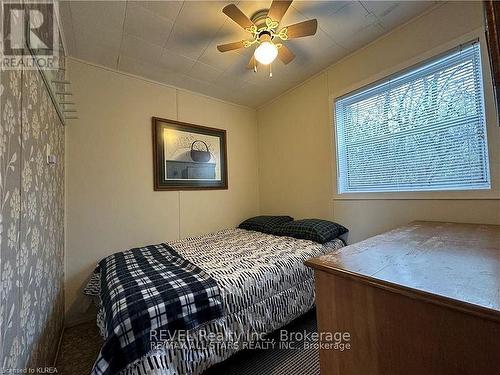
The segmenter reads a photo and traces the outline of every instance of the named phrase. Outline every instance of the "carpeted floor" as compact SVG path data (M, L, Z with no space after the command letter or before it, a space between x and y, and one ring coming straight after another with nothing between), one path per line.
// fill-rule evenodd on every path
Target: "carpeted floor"
M320 375L318 350L312 349L304 349L303 342L297 342L287 349L279 348L279 334L277 332L269 336L278 342L275 349L245 350L236 354L224 362L213 367L204 373L204 375L285 375L293 374ZM57 365L58 373L76 375L88 375L101 346L102 340L94 322L90 322L66 329L64 335ZM316 325L315 312L311 311L284 328L292 332L313 332L317 330Z
M89 375L95 360L98 354L103 341L95 322L89 322L65 329L56 366L59 374L70 375L70 374L79 375Z

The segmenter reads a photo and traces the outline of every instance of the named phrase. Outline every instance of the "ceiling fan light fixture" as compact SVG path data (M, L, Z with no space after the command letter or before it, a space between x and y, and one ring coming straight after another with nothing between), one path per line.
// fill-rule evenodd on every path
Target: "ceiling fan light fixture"
M256 49L254 53L255 58L260 64L267 65L271 64L276 58L278 54L278 48L272 42L266 41L260 44Z
M280 22L294 0L272 0L270 8L259 11L249 18L234 4L227 5L223 8L222 12L243 29L250 34L247 39L242 40L235 42L218 45L217 48L220 52L225 52L232 51L244 48L257 47L247 65L247 69L257 70L257 65L268 65L271 69L271 65L277 57L283 64L288 64L293 61L295 57L294 53L290 50L284 42L293 39L315 35L318 27L318 23L317 19L311 19L280 28ZM273 40L279 43L273 43ZM270 77L272 73L270 69Z

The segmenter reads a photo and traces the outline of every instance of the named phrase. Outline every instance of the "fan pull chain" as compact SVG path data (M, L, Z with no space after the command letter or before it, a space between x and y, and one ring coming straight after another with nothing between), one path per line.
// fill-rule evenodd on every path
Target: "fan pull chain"
M272 64L269 64L269 76L271 79L273 75L272 74Z

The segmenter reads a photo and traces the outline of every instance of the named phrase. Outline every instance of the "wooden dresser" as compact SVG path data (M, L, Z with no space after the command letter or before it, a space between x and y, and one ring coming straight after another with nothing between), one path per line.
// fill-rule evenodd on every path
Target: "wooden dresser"
M413 375L500 374L500 226L430 222L414 222L407 225L320 257L307 260L306 264L315 269L318 332L350 332L350 350L320 349L321 375Z

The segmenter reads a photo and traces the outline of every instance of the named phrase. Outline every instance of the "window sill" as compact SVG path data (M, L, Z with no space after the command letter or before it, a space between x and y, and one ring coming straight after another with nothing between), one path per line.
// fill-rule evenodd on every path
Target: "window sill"
M368 193L356 193L334 194L332 199L335 201L371 200L500 200L500 192L495 190L488 190L486 191L451 191L429 192L408 192Z

